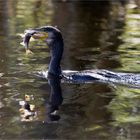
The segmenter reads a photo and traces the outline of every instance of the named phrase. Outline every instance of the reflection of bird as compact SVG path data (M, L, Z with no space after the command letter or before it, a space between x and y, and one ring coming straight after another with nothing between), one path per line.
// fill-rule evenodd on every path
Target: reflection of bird
M89 82L97 80L111 82L122 84L129 84L133 85L140 86L140 76L139 74L121 73L113 72L105 70L88 70L79 72L77 71L61 71L60 62L62 57L64 45L62 36L61 32L57 28L50 26L44 26L44 27L26 30L25 32L25 36L23 40L24 45L26 50L26 53L32 53L29 49L29 42L31 37L35 39L40 39L46 41L46 42L49 47L51 55L51 58L49 66L48 72L42 72L44 78L45 77L61 77L61 76L68 80L77 82Z
M47 122L52 121L58 121L60 119L60 115L58 113L59 107L62 103L63 100L61 87L60 84L60 80L58 76L58 78L54 77L50 77L52 78L48 78L48 82L51 89L51 92L49 96L49 100L46 105L46 111L47 115L46 113L47 117L46 120Z

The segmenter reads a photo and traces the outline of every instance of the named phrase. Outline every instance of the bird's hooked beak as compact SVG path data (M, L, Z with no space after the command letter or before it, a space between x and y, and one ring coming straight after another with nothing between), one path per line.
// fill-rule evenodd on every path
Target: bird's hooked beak
M43 31L40 29L27 29L29 30L25 30L25 36L23 38L23 46L25 47L26 53L27 54L32 53L29 49L29 44L31 37L35 39L37 39L44 40L48 38L48 33Z

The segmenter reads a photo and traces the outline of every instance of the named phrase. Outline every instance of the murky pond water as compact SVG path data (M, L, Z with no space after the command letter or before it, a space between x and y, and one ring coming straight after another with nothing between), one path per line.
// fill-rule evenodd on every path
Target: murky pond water
M108 69L114 71L123 71L139 73L140 67L140 59L139 61L140 51L140 10L133 5L133 4L121 2L73 2L65 2L46 0L8 0L10 1L2 0L0 2L0 66L0 135L1 139L53 139L129 139L133 140L139 138L140 126L140 90L133 88L111 84L100 83L84 84L61 83L63 102L60 107L59 112L61 119L56 123L44 123L47 117L46 108L46 103L49 99L50 92L50 88L47 80L41 79L33 74L33 72L44 70L47 70L49 61L49 49L41 42L36 42L32 44L32 49L35 55L27 56L25 55L23 47L20 45L21 39L18 34L23 33L25 29L33 27L39 27L45 25L57 25L61 30L63 35L65 46L65 50L62 62L62 68L66 70L80 70L103 69ZM32 95L34 96L33 104L35 104L38 113L38 117L36 121L26 122L22 122L19 113L19 101L23 99L25 94Z

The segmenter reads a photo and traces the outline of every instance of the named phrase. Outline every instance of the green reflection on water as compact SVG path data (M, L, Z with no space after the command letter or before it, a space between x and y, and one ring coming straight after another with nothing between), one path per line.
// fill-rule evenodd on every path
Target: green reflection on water
M112 117L114 121L114 124L119 125L125 123L140 123L140 115L139 111L140 105L140 90L138 89L132 89L121 87L117 87L117 92L116 90L117 95L110 103L108 107L111 112L113 113Z
M17 3L14 2L14 1L10 3L9 1L9 4L14 7L11 7L11 9L14 8L14 12L9 14L11 15L11 19L10 17L10 23L14 25L14 27L18 26L18 29L14 29L17 30L25 29L29 28L38 27L44 25L53 23L52 22L52 18L54 13L53 9L53 5L51 0L46 0L48 1L42 0L35 1L33 0L24 0L22 1L17 1Z
M47 84L47 82L38 81L38 82L35 81L35 77L31 75L27 74L34 71L39 71L47 68L49 59L49 55L47 47L42 42L32 43L31 44L34 55L26 57L24 48L19 43L23 40L16 34L23 33L25 29L30 28L37 27L52 23L53 13L54 13L52 1L50 0L22 0L24 1L16 0L10 0L8 1L0 1L0 16L1 17L0 21L1 25L0 38L1 43L0 46L0 58L2 58L0 61L0 71L4 73L4 77L0 79L0 111L0 137L8 139L20 137L25 134L21 132L25 132L28 130L33 128L33 124L25 124L20 122L20 117L18 109L19 109L19 100L23 99L25 94L32 94L35 96L35 100L33 103L37 106L41 113L38 113L38 117L40 121L45 119L42 117L45 113L44 106L44 98L48 98L48 90L42 91L39 89L40 83ZM6 5L5 10L1 7ZM42 94L46 95L43 99ZM35 123L34 127L37 127Z
M120 37L122 39L123 43L124 44L121 44L119 48L120 56L120 60L122 64L122 66L121 70L130 71L134 71L139 72L140 68L140 64L139 66L140 60L139 61L140 51L140 27L140 14L139 16L140 10L138 9L131 9L127 8L126 11L124 32L123 33Z
M140 89L137 89L126 87L117 86L115 89L115 93L116 95L112 100L107 107L108 109L112 114L112 119L109 124L112 126L113 130L114 131L112 131L118 140L131 139L137 139L139 136L140 113ZM140 33L140 14L139 16L140 10L138 9L134 9L126 8L125 24L123 33L122 34L119 38L124 42L120 45L118 50L120 53L120 59L122 66L123 67L119 68L117 69L120 70L131 72L135 72L139 73L140 69L139 61L140 51L140 39L139 41Z

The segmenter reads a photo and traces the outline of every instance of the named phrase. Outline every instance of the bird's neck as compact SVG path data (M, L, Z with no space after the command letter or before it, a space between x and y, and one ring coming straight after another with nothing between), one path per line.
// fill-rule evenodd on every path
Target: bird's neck
M56 76L60 76L61 74L61 68L60 64L63 53L63 46L64 48L63 39L61 38L57 39L54 40L54 41L49 44L48 43L50 50L51 56L50 65L49 63L49 68L48 72L51 74L55 75Z

